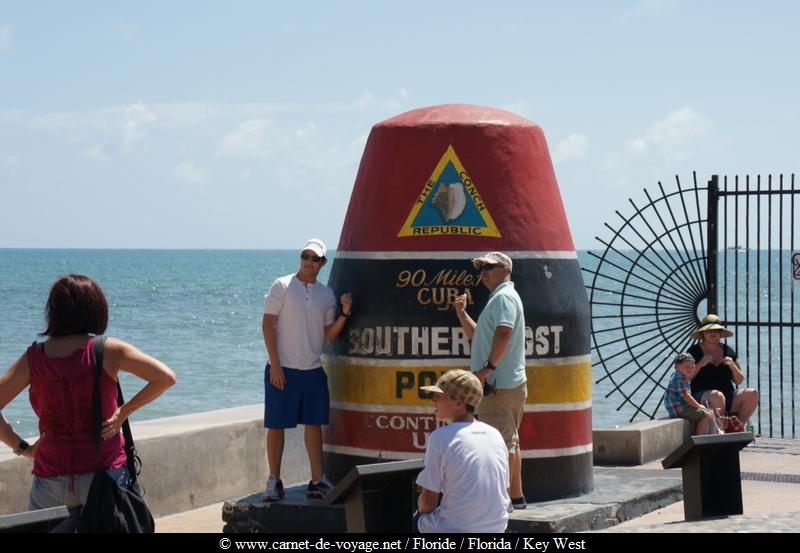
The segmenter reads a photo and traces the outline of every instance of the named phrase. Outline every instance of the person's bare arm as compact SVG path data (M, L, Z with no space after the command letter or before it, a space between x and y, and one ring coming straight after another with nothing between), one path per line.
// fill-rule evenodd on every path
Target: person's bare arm
M467 298L466 294L462 294L455 299L454 305L454 309L459 322L466 335L469 340L472 340L476 327L476 323L466 312Z
M341 295L342 313L335 321L335 322L329 325L324 328L325 337L328 342L333 342L343 329L347 321L352 308L352 295L348 292Z
M9 422L4 417L0 412L0 441L9 447L10 449L15 450L25 441L13 428ZM29 444L27 448L22 451L20 455L29 459L33 459L40 440L38 440L33 444Z
M723 358L723 363L729 368L733 382L737 385L741 384L744 380L744 373L740 368L737 362L730 357L727 356Z
M278 315L264 314L262 318L262 331L267 352L270 364L270 383L280 390L284 389L286 380L285 376L278 353L277 342L277 333L275 329L278 319Z
M422 513L426 513L434 511L438 505L439 498L439 494L431 490L422 487L422 491L419 496L418 501L418 510Z
M684 400L689 406L698 409L702 407L690 393L689 391L684 390L681 395Z
M498 326L495 330L490 351L488 360L492 365L497 366L500 362L508 349L511 341L512 333L512 328L505 326ZM482 384L484 383L493 370L486 368L475 372L475 375L480 379Z
M105 342L104 369L111 377L117 379L119 370L131 373L146 381L145 386L131 398L118 408L112 417L103 423L101 431L101 439L107 439L116 435L126 419L138 409L154 400L170 387L176 383L176 374L161 361L142 352L132 345L119 339L109 338Z

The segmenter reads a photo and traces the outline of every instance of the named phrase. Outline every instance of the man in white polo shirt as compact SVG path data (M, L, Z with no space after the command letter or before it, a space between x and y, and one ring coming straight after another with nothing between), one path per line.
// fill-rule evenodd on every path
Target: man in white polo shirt
M311 475L306 494L311 498L323 498L333 487L323 471L321 426L329 423L329 398L326 375L321 365L321 354L325 340L333 341L343 329L350 315L351 297L348 292L341 296L342 312L336 316L337 304L333 291L316 279L326 260L327 249L320 239L311 239L302 247L300 267L297 272L277 279L266 296L262 326L263 335L269 359L265 371L265 405L266 451L269 473L264 499L270 502L284 497L284 487L280 478L285 429L303 424Z
M521 467L522 463L519 445L519 429L524 411L527 394L525 359L525 322L522 302L511 280L512 260L501 252L490 252L472 260L474 267L480 271L481 281L491 293L487 302L476 323L466 312L466 295L457 296L454 306L460 324L471 341L471 369L485 386L484 397L479 409L479 419L497 429L505 439L509 452L509 467L510 475L509 492L514 509L525 509L526 503L522 489Z

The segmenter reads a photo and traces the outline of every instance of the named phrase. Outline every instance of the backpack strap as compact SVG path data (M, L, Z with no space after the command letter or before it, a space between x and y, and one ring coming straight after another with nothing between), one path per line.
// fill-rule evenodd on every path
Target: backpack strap
M100 390L101 372L103 369L105 336L95 336L93 340L93 355L95 379L94 380L94 387L92 399L92 414L93 434L96 447L99 453L101 439L102 415L102 399Z
M104 349L106 336L95 336L93 344L93 356L95 368L95 378L92 405L93 429L96 446L99 453L102 423L102 401L100 389L100 384L104 360ZM135 482L140 471L141 463L136 452L129 421L126 419L121 427L125 441L126 462L131 483ZM124 404L124 399L122 389L118 378L117 383L117 406Z

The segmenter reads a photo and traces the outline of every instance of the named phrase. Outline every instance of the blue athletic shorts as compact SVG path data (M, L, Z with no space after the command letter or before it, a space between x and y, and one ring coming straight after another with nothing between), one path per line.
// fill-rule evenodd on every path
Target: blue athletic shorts
M327 375L321 367L309 370L300 370L283 367L286 378L286 383L283 390L278 389L270 383L269 378L270 365L267 363L265 370L265 401L264 428L295 428L298 424L309 425L327 425L329 421L330 402L327 381Z

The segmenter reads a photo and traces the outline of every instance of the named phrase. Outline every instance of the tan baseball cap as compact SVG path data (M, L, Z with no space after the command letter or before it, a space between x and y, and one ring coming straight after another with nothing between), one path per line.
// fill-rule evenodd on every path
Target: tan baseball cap
M496 251L494 252L489 252L472 260L473 265L476 269L480 269L485 264L499 265L507 267L512 271L512 261L508 256L501 252Z
M466 404L476 407L480 404L483 396L482 386L479 379L471 372L463 369L455 369L447 372L440 377L434 386L422 386L420 389L425 392L446 394L453 399L462 401Z

